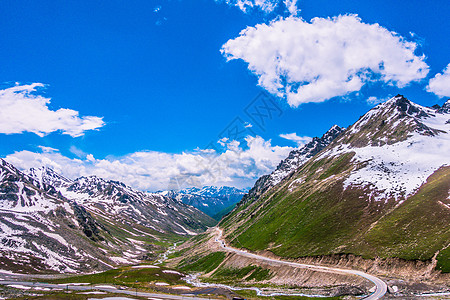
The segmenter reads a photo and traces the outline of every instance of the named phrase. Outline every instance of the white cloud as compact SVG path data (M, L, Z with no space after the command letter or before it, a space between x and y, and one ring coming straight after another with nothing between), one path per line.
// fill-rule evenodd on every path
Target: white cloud
M282 138L295 142L299 147L311 141L312 139L311 137L305 136L299 136L295 133L291 133L287 134L280 134L279 136Z
M235 6L242 10L244 12L248 12L254 10L259 10L264 12L268 14L273 12L279 7L285 8L291 15L296 15L299 11L297 7L297 0L224 0L228 5ZM222 0L215 0L220 1Z
M366 100L369 105L376 105L384 102L392 98L392 97L390 94L389 96L384 98L380 98L373 96L371 96Z
M380 81L401 87L426 77L429 67L424 61L425 57L415 55L417 44L407 40L377 24L365 24L357 15L342 15L334 18L314 18L309 22L297 17L278 19L268 24L260 24L243 30L237 38L228 41L221 50L228 60L241 59L248 63L248 68L259 77L259 84L270 92L286 99L292 107L309 102L322 102L333 97L346 95L352 92L359 91L364 84L371 81Z
M79 113L74 110L62 108L55 111L49 109L50 99L38 95L32 94L40 87L44 86L41 82L28 85L19 85L9 88L0 91L0 133L9 134L28 132L34 133L42 137L51 132L60 131L73 137L82 136L85 131L97 129L105 125L101 117L88 116L79 117Z
M60 151L58 149L50 147L44 146L38 146L38 148L40 148L42 152L47 153Z
M426 89L427 89L428 92L432 92L440 97L450 97L450 64L448 64L446 68L443 71L443 73L439 73L435 75L436 76L431 79L430 79L429 83Z
M286 8L289 12L290 14L294 16L298 14L299 12L299 10L297 6L297 0L284 0L283 2Z
M38 153L27 151L21 151L8 155L5 159L20 169L26 170L32 167L47 166L69 178L76 178L82 176L96 175L105 179L118 180L136 188L144 190L153 190L173 188L178 188L172 184L177 181L181 188L194 184L199 186L208 185L228 185L240 187L247 187L253 185L254 181L262 175L269 173L286 157L293 148L287 147L273 146L270 140L266 141L260 137L246 137L246 147L242 147L237 141L221 141L225 148L224 153L218 153L210 149L205 149L174 154L152 151L143 151L129 154L122 157L115 158L97 159L90 153L84 159L71 159L55 151Z
M258 9L268 13L272 12L278 4L278 0L225 0L226 3L233 6L236 6L244 12L246 12L250 9Z
M88 156L86 155L88 154L84 152L84 151L73 145L71 147L70 145L69 151L74 154L78 157L80 158Z

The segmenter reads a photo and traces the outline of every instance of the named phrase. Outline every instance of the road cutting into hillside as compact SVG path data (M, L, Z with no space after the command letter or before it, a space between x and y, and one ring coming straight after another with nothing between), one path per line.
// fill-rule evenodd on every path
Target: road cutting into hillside
M239 255L257 260L260 260L289 266L299 268L304 268L309 269L315 271L324 272L328 272L354 275L362 277L370 281L375 284L375 291L371 294L363 299L370 300L374 300L382 298L386 294L387 290L387 285L384 281L377 277L366 273L361 271L328 267L298 263L286 261L270 258L264 256L251 253L247 252L247 251L227 246L225 242L222 238L223 230L217 227L215 231L216 236L215 241L220 244L221 248L229 252L233 252Z

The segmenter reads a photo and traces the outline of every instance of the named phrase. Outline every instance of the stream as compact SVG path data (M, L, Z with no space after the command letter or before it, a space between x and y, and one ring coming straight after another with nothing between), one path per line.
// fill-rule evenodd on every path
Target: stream
M169 255L174 252L177 245L177 243L175 243L167 249L164 253L160 254L160 256L158 260L157 260L155 264L161 264L166 260L167 260Z
M183 278L187 283L192 285L196 287L207 288L223 288L228 289L233 291L244 290L252 290L256 292L258 296L268 296L266 297L275 296L300 296L311 297L322 298L327 296L319 295L313 295L301 293L286 293L278 292L268 293L264 293L264 291L259 288L255 287L236 287L223 284L205 283L200 281L198 278L201 273L197 273L195 274L190 274Z

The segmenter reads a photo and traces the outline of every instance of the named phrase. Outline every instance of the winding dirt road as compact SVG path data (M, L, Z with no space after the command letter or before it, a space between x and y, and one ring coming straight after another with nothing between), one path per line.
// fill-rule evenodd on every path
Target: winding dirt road
M225 242L222 238L223 230L217 227L216 230L216 235L215 241L218 242L223 249L229 252L233 252L239 255L253 259L267 261L286 265L299 268L304 268L316 271L339 273L350 274L360 276L374 283L376 288L374 292L363 299L369 300L373 300L382 298L386 294L387 290L387 284L379 278L361 271L320 266L304 264L297 263L274 259L251 253L247 252L247 251L227 246Z

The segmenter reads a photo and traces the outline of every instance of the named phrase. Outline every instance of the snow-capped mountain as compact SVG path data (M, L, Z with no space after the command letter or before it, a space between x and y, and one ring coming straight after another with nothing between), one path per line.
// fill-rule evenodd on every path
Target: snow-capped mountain
M401 95L397 96L373 108L347 129L339 134L327 146L296 165L295 170L276 184L269 187L261 178L247 196L219 223L232 244L254 250L269 250L280 256L294 257L327 255L347 253L370 258L374 257L430 261L434 256L437 269L450 271L448 264L450 254L450 99L442 106L424 107L412 102Z
M107 233L92 217L85 209L74 202L64 198L56 191L54 187L38 181L17 170L14 166L0 159L0 268L19 272L34 273L42 271L67 272L85 271L95 269L104 269L115 263L94 245L101 245L106 249L111 249L111 245L104 244Z
M246 189L238 189L234 187L229 187L225 186L221 187L211 186L204 186L206 187L198 188L194 187L183 189L179 191L163 191L157 193L162 195L167 196L197 208L198 209L210 216L218 219L222 216L221 212L229 208L231 209L236 203L240 201L247 191Z
M107 181L97 177L83 177L72 181L47 168L32 169L27 175L0 158L0 269L23 273L55 272L59 273L82 272L107 269L117 264L128 263L135 263L144 258L151 258L160 247L159 244L179 235L191 235L205 230L208 225L214 224L214 220L192 207L165 196L135 191L121 182Z
M83 177L78 178L72 181L55 175L55 172L47 168L40 168L39 170L30 170L30 175L37 174L36 180L46 182L49 178L51 183L58 187L57 189L63 196L76 202L84 207L98 219L108 223L114 222L129 226L135 226L137 225L152 229L157 234L171 234L192 235L206 230L208 226L213 224L213 220L208 217L196 209L179 201L173 199L156 193L148 193L135 190L121 182L103 179L95 176Z
M55 172L50 168L46 167L43 167L39 168L32 168L28 171L28 175L33 178L39 181L40 185L45 184L58 188L62 186L68 185L72 183L72 180L68 179L61 175Z
M370 188L372 197L378 200L386 201L392 198L401 201L412 195L426 182L427 178L442 166L450 165L450 99L441 107L435 106L430 108L421 106L410 101L401 95L397 96L371 110L353 125L343 137L336 140L336 145L341 145L323 153L322 157L330 157L337 156L347 153L355 153L352 163L355 167L344 183L346 188L352 186L366 186Z
M346 129L338 126L334 125L320 138L316 137L302 147L294 150L290 152L287 158L283 160L271 174L260 177L256 182L253 188L244 197L244 202L248 199L259 197L262 193L281 182L285 178L291 174L307 161L326 147Z

